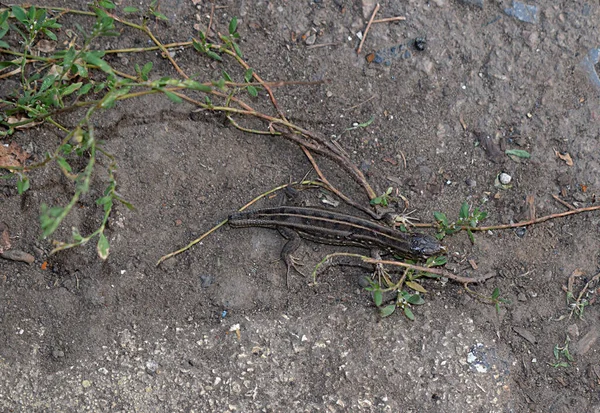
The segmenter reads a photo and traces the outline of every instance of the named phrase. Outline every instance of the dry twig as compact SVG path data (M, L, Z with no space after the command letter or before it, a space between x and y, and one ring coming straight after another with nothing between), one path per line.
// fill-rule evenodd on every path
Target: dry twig
M367 36L368 31L369 31L374 19L374 18L379 10L381 4L377 3L370 19L368 23L358 48L357 50L357 54L360 54L364 42Z

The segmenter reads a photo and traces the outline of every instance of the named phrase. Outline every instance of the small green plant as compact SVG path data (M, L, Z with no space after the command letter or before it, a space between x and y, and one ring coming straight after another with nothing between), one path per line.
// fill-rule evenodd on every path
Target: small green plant
M20 88L11 96L0 101L3 107L0 117L0 136L8 136L25 127L47 122L62 131L64 138L53 152L45 154L44 159L36 163L20 166L0 165L10 173L1 178L15 179L19 195L30 189L30 172L54 162L64 176L73 183L74 191L67 205L50 206L42 204L40 219L43 237L50 237L58 228L83 195L89 191L91 179L97 165L107 165L96 160L99 155L109 159L107 168L108 183L103 194L95 203L105 211L97 229L84 236L74 227L71 242L54 241L54 252L84 244L97 237L97 253L103 260L108 256L109 244L104 232L115 202L124 204L128 208L134 208L117 191L115 158L103 148L103 142L96 138L92 126L92 117L97 113L114 107L118 101L153 93L161 93L177 104L185 99L206 109L215 109L208 95L212 94L227 100L227 106L220 109L240 113L239 109L229 107L239 86L228 88L224 79L203 83L190 79L170 60L185 78L183 80L166 77L150 80L153 63L148 62L142 66L135 64L135 75L119 72L106 60L106 56L117 51L92 50L92 44L100 37L120 35L114 24L119 23L141 31L148 35L169 59L167 49L155 38L146 25L149 18L167 20L159 11L155 0L151 3L147 12L140 17L142 24L136 24L116 16L117 6L111 0L97 0L91 7L91 13L58 8L63 13L71 12L96 18L89 30L76 23L74 34L65 49L53 51L47 58L32 51L40 39L58 40L54 30L62 27L55 18L47 16L56 10L33 6L25 7L14 6L0 12L0 40L1 54L15 55L17 59L0 61L0 70L14 67L20 75ZM258 96L258 88L251 83L255 73L240 59L242 55L236 41L240 37L237 31L237 19L233 18L229 25L229 36L222 36L223 44L208 43L204 34L200 33L201 41L187 42L213 59L222 60L219 53L236 57L245 68L244 87L251 96ZM58 113L87 108L79 122L71 130L60 124L56 117ZM205 93L206 105L182 94L183 90ZM138 13L138 8L124 8L124 13ZM16 35L20 39L18 47L10 46Z
M547 363L554 368L565 367L569 367L571 362L575 361L574 360L573 356L570 354L569 349L570 338L567 335L565 342L562 347L556 344L553 350L553 354L555 359L555 363Z
M487 212L481 211L477 208L471 211L468 203L464 202L461 207L458 220L455 222L450 222L446 215L441 212L434 212L434 216L438 224L439 229L436 237L441 240L447 235L450 235L458 232L464 230L466 231L471 242L475 243L473 232L472 230L483 220L488 216Z
M500 305L503 304L507 305L511 303L510 300L506 299L500 297L500 290L497 286L493 291L491 296L490 299L491 303L494 304L495 307L498 314L500 313Z
M406 269L398 282L394 282L386 272L380 271L381 277L377 280L369 280L369 285L364 289L372 293L373 302L379 310L381 317L387 317L393 314L397 308L401 309L403 313L409 320L413 321L415 317L411 307L425 304L422 294L427 294L427 290L420 284L418 280L425 277L434 278L439 278L439 275L429 273L425 271L416 271L413 269ZM426 261L425 266L429 268L446 265L447 258L442 255L437 257L431 257ZM395 299L393 303L383 305L383 301L384 293L391 293L395 294Z
M597 300L599 289L597 288L600 278L600 272L586 282L586 283L577 294L575 291L575 283L577 278L582 276L585 274L577 268L569 278L567 285L562 287L566 294L566 301L567 305L571 310L569 318L575 315L582 319L583 319L586 307L591 305Z
M378 205L383 207L387 207L390 203L392 200L391 194L393 190L393 188L389 186L385 193L372 199L370 202L371 205Z

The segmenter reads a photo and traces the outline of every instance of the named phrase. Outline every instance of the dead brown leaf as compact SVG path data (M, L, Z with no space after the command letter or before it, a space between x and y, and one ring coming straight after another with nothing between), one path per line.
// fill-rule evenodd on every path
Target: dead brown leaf
M11 142L10 145L0 145L0 167L21 167L24 163L31 155L26 152L15 142Z
M555 151L555 155L562 160L569 166L573 166L574 164L572 159L569 153L565 152L564 154L556 150L553 151Z
M52 41L44 39L42 39L35 45L34 49L39 51L43 53L49 53L53 52L56 48L57 44L57 42Z
M22 122L23 121L28 119L30 119L25 116L22 115L18 116L11 116L7 118L6 122L10 125ZM25 129L34 127L42 123L41 121L37 122L33 122L13 127L16 129Z

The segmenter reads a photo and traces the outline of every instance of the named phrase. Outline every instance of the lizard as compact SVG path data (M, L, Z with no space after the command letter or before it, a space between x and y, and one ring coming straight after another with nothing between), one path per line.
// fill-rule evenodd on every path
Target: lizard
M229 225L234 228L251 227L263 227L277 229L288 240L281 252L281 257L287 267L287 278L289 286L289 275L291 267L297 270L293 254L300 245L300 238L323 244L361 247L373 250L374 249L412 259L425 259L445 252L446 250L435 237L418 233L405 233L369 220L350 215L312 207L281 206L276 207L237 212L230 215L228 221Z

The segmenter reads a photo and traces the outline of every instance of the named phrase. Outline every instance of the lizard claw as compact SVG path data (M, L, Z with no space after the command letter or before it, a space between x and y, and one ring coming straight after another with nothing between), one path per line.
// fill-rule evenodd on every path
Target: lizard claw
M284 261L287 267L286 278L286 284L289 290L290 286L290 273L292 269L293 269L301 275L305 277L309 277L297 267L304 265L301 262L291 255L288 255L284 257Z
M385 285L388 286L392 285L392 282L389 276L389 274L385 268L384 265L379 263L380 264L375 264L375 269L372 275L373 280L376 276L377 278L379 286L383 286L382 281L382 277L385 282Z

